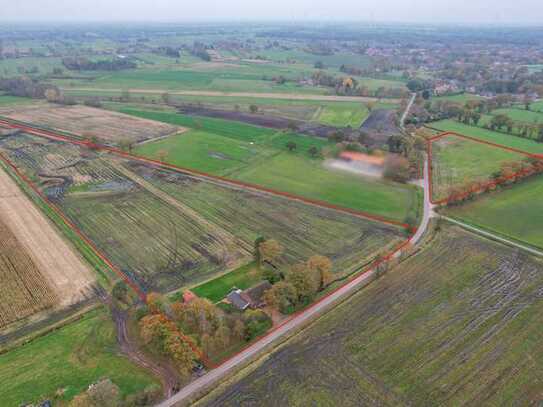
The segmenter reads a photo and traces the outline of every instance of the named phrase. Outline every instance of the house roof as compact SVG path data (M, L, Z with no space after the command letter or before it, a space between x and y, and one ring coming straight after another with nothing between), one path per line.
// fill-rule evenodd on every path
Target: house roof
M384 161L385 161L384 157L376 156L371 156L367 154L356 152L345 151L340 154L340 158L351 161L360 161L375 165L381 166L384 165Z
M183 292L183 301L184 303L188 303L197 298L197 297L192 291L188 290L187 290Z
M228 294L227 299L232 305L241 310L245 310L249 305L249 302L245 300L242 296L242 291L238 289L232 291Z
M242 298L243 298L250 304L254 306L258 306L263 300L263 296L266 291L273 287L270 282L265 280L247 289L241 293Z

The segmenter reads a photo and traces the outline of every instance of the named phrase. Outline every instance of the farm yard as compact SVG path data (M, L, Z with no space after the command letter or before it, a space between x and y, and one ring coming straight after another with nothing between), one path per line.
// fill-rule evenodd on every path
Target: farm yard
M65 131L86 138L96 137L99 142L118 144L125 141L134 143L178 133L182 133L184 129L179 127L126 115L85 106L71 106L43 105L45 106L29 107L24 106L18 107L0 108L0 115L16 120L28 123L37 123L41 126L47 127L61 131Z
M432 172L432 197L435 201L444 199L456 193L466 191L475 183L482 183L491 181L495 173L499 172L504 168L515 167L527 159L525 155L505 150L467 139L460 138L453 135L449 135L432 142L431 168Z
M525 180L520 184L515 185L500 189L493 193L482 196L474 201L446 209L445 214L501 235L538 247L543 248L543 205L543 177L540 175L531 179Z
M441 230L421 252L408 260L319 320L301 335L296 336L249 371L243 373L199 402L199 406L230 406L258 404L264 406L313 404L331 406L379 405L526 405L537 403L541 396L543 356L540 339L543 313L540 288L543 281L543 264L541 260L505 246L478 237L455 227L442 225Z
M358 269L385 248L398 242L402 235L401 230L338 212L270 196L246 192L193 179L183 175L155 169L76 146L17 133L0 140L0 148L59 205L67 216L118 266L146 289L166 292L207 279L220 272L236 268L252 260L253 242L258 236L279 240L286 248L281 264L288 264L305 259L314 254L323 254L333 259L337 276L343 276ZM53 152L63 157L61 161Z

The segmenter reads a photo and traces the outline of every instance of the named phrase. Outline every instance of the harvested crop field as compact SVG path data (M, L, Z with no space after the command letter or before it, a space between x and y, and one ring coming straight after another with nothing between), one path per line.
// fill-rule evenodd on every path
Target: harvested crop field
M71 305L93 296L94 275L91 271L60 236L44 216L24 194L6 172L0 168L0 223L5 243L3 256L4 266L11 265L11 267L3 267L2 273L8 273L1 280L7 285L2 291L2 306L12 310L12 318L6 317L5 322L26 317L39 310L57 305L62 307Z
M147 289L166 292L210 278L215 274L244 264L252 259L254 240L260 236L277 239L286 249L280 263L285 266L299 260L304 260L314 254L323 254L332 258L339 276L356 270L382 250L398 242L402 235L401 230L357 217L280 198L245 191L198 180L181 174L156 169L131 161L115 158L106 153L97 153L81 147L20 134L6 137L0 141L0 148L41 187L44 191L85 234L120 268ZM56 159L54 153L71 161L70 165Z
M27 317L45 309L53 307L59 301L54 291L49 285L47 281L30 257L25 249L0 219L0 281L2 281L2 288L0 292L0 329L13 322Z
M0 115L16 120L28 123L35 123L39 125L85 137L96 136L100 141L114 144L123 141L140 142L184 131L183 128L162 123L95 108L83 106L68 106L47 105L35 107L13 107L0 109Z
M322 406L399 405L536 405L542 401L543 375L543 345L540 338L543 332L543 264L541 260L505 246L478 237L455 227L445 225L431 243L418 254L323 317L315 324L286 344L236 383L220 389L198 404L209 406L257 406L316 405Z

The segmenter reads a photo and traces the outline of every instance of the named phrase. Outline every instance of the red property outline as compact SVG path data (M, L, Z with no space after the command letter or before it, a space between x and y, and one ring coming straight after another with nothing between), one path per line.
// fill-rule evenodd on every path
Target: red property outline
M147 296L140 286L135 282L125 273L111 262L85 234L68 218L64 214L55 204L48 199L46 195L42 193L36 185L23 173L19 169L15 164L0 152L0 160L15 172L16 175L34 192L38 195L40 199L62 219L62 221L88 245L96 256L100 258L107 266L131 288L145 304L148 304ZM190 338L181 333L181 337L207 366L209 362Z
M211 174L201 171L178 166L164 162L129 153L114 147L74 139L49 130L42 129L4 119L0 119L0 124L12 128L22 130L27 133L46 138L98 150L106 151L122 157L172 170L178 172L213 181L217 181L221 183L265 193L302 202L310 205L334 210L370 220L379 222L393 226L401 227L415 233L416 229L408 224L374 214L333 204L323 201L304 197L286 192L264 187L259 185L231 179Z
M497 186L517 177L529 175L532 173L529 169L523 169L513 174L501 178L501 180L494 180L479 184L476 188L471 188L466 192L459 194L453 194L445 198L434 201L433 194L432 144L436 141L448 136L452 136L497 148L511 152L517 153L534 159L543 160L543 154L536 154L510 147L479 139L474 137L464 135L456 132L448 131L431 137L427 139L427 151L429 162L429 192L431 204L438 205L446 204L452 201L462 200L474 193L480 192L488 188Z
M260 341L269 336L301 314L314 308L336 292L350 284L355 285L359 282L364 280L374 272L374 269L388 262L398 255L402 250L410 245L417 228L410 226L408 230L412 233L406 240L401 242L385 256L375 259L373 262L358 273L353 274L349 280L317 300L308 307L300 310L290 316L283 322L266 333L253 342L246 345L234 354L215 364L210 361L200 352L196 352L207 367L212 369L223 365L241 353L257 345ZM10 160L0 153L0 159L16 172L16 173L32 190L38 194L43 201L57 213L66 224L70 228L88 244L96 255L100 258L132 288L142 298L147 302L146 296L138 285L133 282L130 277L123 272L110 262L107 258L84 234L81 230L66 217L58 207L54 204L34 185L32 181L17 168ZM45 132L42 130L34 130L30 128L34 134L59 141L64 141L75 144L93 148L99 148L116 153L128 158L136 157L117 149L105 146L95 146L90 143L72 140L62 136L57 136L53 133L50 135L35 134ZM26 131L25 126L14 126L10 123L0 119L0 124L6 125ZM190 338L183 336L183 338L193 350L197 350L193 342ZM171 165L152 160L144 159L145 161L169 167ZM210 176L211 179L221 177ZM336 209L332 204L331 209ZM383 222L387 223L395 225L395 223ZM373 220L378 219L369 218Z

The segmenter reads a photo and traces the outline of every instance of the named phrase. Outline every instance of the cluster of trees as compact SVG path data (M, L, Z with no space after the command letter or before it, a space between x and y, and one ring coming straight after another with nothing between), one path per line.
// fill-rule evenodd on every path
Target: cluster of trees
M407 91L400 88L390 88L380 87L376 90L372 90L360 83L353 77L337 77L321 70L314 72L311 79L316 86L333 87L337 95L351 95L382 98L387 97L403 97L407 95Z
M320 152L319 148L316 147L316 146L312 146L308 148L308 152L311 157L315 157L319 156ZM288 150L292 152L296 150L297 150L298 146L296 142L292 141L288 141L285 145Z
M201 298L197 298L188 303L175 302L171 307L173 318L186 333L196 338L206 355L222 352L232 345L244 341L249 341L268 329L270 321L266 313L260 310L248 310L242 314L236 313L228 314L208 300Z
M211 56L208 52L207 50L207 46L203 43L196 41L190 50L190 52L192 55L201 59L208 62L211 61Z
M400 155L390 154L385 158L384 169L384 177L397 182L404 183L408 181L410 177L411 173L410 164L408 159Z
M34 79L26 77L20 77L18 78L0 79L0 90L4 91L4 92L13 96L26 97L40 99L45 98L47 89L54 89L58 92L58 88L50 85L45 85Z
M261 310L248 310L243 313L228 313L206 299L202 298L196 298L187 303L179 302L168 303L163 297L157 294L151 293L148 297L148 305L147 312L139 320L140 335L145 344L156 352L168 357L172 360L181 375L187 376L198 363L201 355L210 355L222 353L231 346L240 342L249 341L266 331L271 324L269 316Z
M198 349L193 343L191 346L191 339L187 338L174 321L170 319L160 310L152 310L149 314L141 318L139 322L140 334L144 344L161 354L168 357L172 360L180 374L185 377L188 377L199 359Z
M417 78L414 78L409 80L406 84L407 88L412 92L419 92L430 89L432 85L430 81Z
M356 76L371 77L377 77L381 76L385 73L393 71L400 71L406 67L399 64L392 63L386 59L382 58L371 62L370 66L362 68L346 65L344 64L340 66L340 71L347 74ZM408 78L408 73L404 72L403 76ZM365 53L366 48L365 47L360 50Z
M407 136L402 134L393 135L387 140L387 144L389 152L397 154L397 156L389 155L385 162L385 177L400 182L405 182L413 176L418 175L420 162L423 162L423 153L426 149L426 145L424 139L418 136Z
M92 61L87 58L81 57L74 58L63 58L62 62L65 67L70 70L83 71L116 71L128 69L133 69L137 67L136 63L127 59L119 58L104 60Z
M277 273L276 282L265 294L265 300L267 304L285 314L290 313L300 305L311 303L317 293L323 290L333 281L332 266L331 260L324 256L316 255L310 258L306 261L295 264L283 273Z
M180 48L168 46L160 46L160 47L153 49L152 52L156 54L174 58L180 58L181 54L180 53Z

